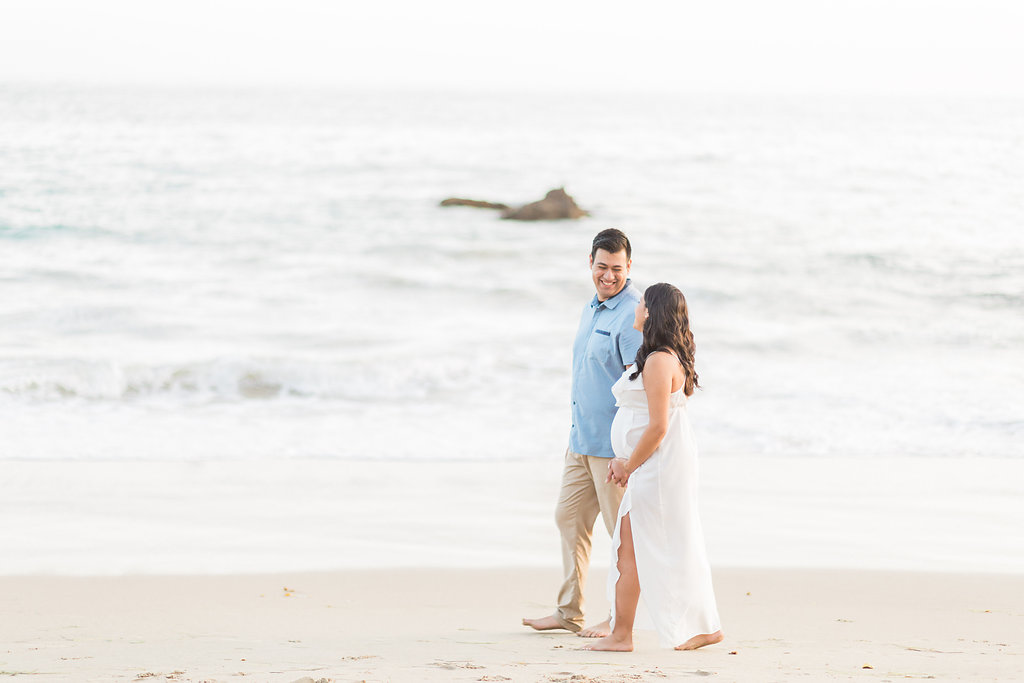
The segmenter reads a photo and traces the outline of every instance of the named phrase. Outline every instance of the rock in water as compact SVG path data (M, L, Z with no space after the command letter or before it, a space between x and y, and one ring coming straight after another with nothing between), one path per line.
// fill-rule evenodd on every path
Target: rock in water
M490 209L508 210L510 208L507 204L489 202L477 200L461 198L447 198L440 202L440 206L444 207L451 206L465 206Z
M548 192L543 200L527 204L517 209L509 209L503 212L502 219L529 221L540 220L575 219L590 215L587 211L581 209L570 195L565 192L563 187Z
M565 192L564 188L558 188L548 192L543 200L527 204L514 209L505 204L462 198L448 198L440 202L440 206L467 206L481 208L502 210L502 219L529 221L540 220L574 219L591 215L586 211L581 209L570 195Z

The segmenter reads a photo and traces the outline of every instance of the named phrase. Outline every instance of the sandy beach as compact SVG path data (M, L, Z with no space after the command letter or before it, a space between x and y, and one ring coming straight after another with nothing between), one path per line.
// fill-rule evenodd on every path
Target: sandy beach
M915 679L982 681L1024 680L1024 576L823 570L719 570L714 573L727 639L721 644L688 654L659 649L653 633L640 631L636 651L625 655L582 651L583 639L563 632L534 633L519 625L520 616L544 614L558 571L512 568L472 570L392 570L206 577L1 578L0 675L34 681L465 681L646 681L709 678L721 681L853 680L889 681ZM596 570L587 592L592 614L608 607L601 592L605 574Z
M323 460L262 461L243 468L232 462L72 463L6 462L0 565L0 673L33 681L298 681L418 681L422 680L609 681L664 680L711 675L722 681L935 679L982 681L1023 679L1024 585L1016 525L1020 503L1007 483L1019 476L1021 462L1008 460L886 460L884 469L853 460L718 458L704 461L705 519L726 642L692 654L659 650L653 633L640 632L637 651L624 656L577 651L584 641L565 633L534 633L519 624L522 617L549 614L559 578L552 511L558 472L554 462L355 463ZM588 597L590 615L608 609L603 587L609 552L607 535L596 533Z
M635 653L616 655L578 651L584 641L568 633L533 633L519 619L549 614L560 579L552 514L559 470L555 462L356 463L326 460L235 462L5 462L6 479L0 490L0 673L18 680L45 681L336 681L622 681L683 679L708 675L722 681L935 679L977 681L1024 680L1024 581L1018 520L1021 503L1011 482L1020 480L1021 460L901 460L708 458L703 464L704 518L726 641L692 654L660 650L653 633L641 631ZM610 548L606 534L596 533L587 613L607 611L604 584Z

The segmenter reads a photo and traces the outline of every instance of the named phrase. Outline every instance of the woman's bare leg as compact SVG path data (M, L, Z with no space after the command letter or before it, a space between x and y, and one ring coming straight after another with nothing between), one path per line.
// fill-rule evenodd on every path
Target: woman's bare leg
M620 543L618 551L617 567L619 574L615 589L615 627L610 635L600 639L584 648L589 650L608 651L633 651L632 633L640 592L629 512L622 519L620 525Z

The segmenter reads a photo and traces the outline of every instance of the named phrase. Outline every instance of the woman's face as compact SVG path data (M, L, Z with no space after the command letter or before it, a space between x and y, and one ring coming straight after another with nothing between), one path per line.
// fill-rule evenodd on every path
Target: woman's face
M641 299L635 309L634 329L642 332L644 323L649 315L643 297Z

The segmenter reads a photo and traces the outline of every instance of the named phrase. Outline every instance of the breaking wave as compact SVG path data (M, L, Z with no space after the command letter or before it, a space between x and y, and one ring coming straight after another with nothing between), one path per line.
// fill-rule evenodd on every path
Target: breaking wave
M474 381L466 375L457 376L438 366L404 367L400 372L381 366L283 360L262 360L216 359L202 362L154 365L91 361L44 361L9 363L0 367L0 394L36 401L56 401L75 400L126 402L165 398L187 402L247 401L291 398L333 400L371 400L420 399L451 390L472 388Z

